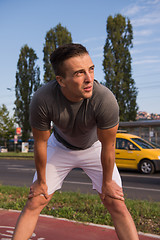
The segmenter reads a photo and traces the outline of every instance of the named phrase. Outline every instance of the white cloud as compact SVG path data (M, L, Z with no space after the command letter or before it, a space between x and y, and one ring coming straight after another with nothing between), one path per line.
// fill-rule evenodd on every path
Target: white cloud
M133 61L133 65L146 64L154 64L152 63L156 64L154 63L160 63L160 59L140 59L142 60L137 60Z
M153 30L149 29L151 30L144 30L138 31L134 31L134 36L137 36L135 37L140 36L150 36L153 32Z
M130 53L133 54L138 54L144 52L144 49L134 49L134 48L130 50Z
M103 40L107 37L105 36L101 36L99 37L93 37L86 39L82 40L82 43L86 43L95 41L99 40Z
M153 52L151 53L156 52L157 54L160 50L160 47L158 47L154 45L152 46L149 45L144 48L140 48L142 47L138 48L138 49L133 47L130 51L130 53L134 55L134 54L138 54L142 53L146 52L144 53L149 52Z
M151 44L153 43L160 42L160 38L155 38L147 40L145 39L141 40L137 40L133 41L134 45L139 45L148 44L152 43Z
M160 14L158 13L157 13L153 12L155 13L145 15L141 17L137 18L137 16L134 20L133 18L131 22L132 23L134 27L145 26L154 25L160 23Z
M132 16L137 14L142 10L144 9L144 6L140 6L138 2L138 5L137 3L133 3L135 4L132 4L122 10L122 14L126 15L127 16Z
M136 5L135 6L131 6L124 10L125 15L130 15L128 16L133 15L134 15L138 13L138 11L139 13L142 8L140 6Z
M155 5L156 4L160 3L160 0L150 0L146 2L148 3L147 4Z
M152 0L147 1L145 0L143 1L139 0L132 4L131 4L126 8L122 10L122 13L131 18L131 23L135 26L146 26L160 23L160 0L156 0L150 1Z

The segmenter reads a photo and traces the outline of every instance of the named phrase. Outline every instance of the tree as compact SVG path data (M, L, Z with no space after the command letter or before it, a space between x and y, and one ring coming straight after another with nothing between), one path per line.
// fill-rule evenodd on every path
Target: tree
M14 120L13 118L9 117L9 110L8 112L7 108L5 104L1 104L3 105L0 108L0 136L1 140L5 141L4 142L5 147L6 146L6 142L11 138L13 137L15 133Z
M72 41L71 33L69 32L68 32L67 28L63 27L60 23L54 28L51 28L47 33L45 38L45 42L43 50L44 56L43 60L44 62L44 82L48 82L53 79L55 79L55 75L53 71L52 66L50 62L50 55L55 49L64 44L71 43Z
M40 71L39 67L35 65L36 60L38 59L36 54L32 48L30 48L26 45L23 45L25 46L21 48L19 58L17 65L16 80L15 90L16 94L16 98L15 105L16 105L15 110L15 114L16 120L19 125L22 129L22 139L23 141L27 141L29 137L30 132L29 115L29 107L33 93L35 92L40 85Z
M113 92L119 104L120 112L120 121L126 121L135 120L137 113L138 109L136 101L137 95L137 89L135 86L135 82L132 77L131 70L131 61L132 61L129 49L133 47L132 41L133 37L132 26L129 19L127 19L118 13L115 17L109 16L107 20L107 37L106 42L104 48L104 53L103 68L105 75L105 80L106 80L104 84Z

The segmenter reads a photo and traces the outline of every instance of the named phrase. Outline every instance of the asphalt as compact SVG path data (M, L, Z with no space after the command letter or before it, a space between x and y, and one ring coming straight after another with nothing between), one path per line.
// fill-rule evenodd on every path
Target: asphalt
M51 217L53 216L40 215L36 228L30 240L118 240L114 228L112 227L101 225L89 224L79 223L81 222L70 221L66 219L62 219ZM20 213L19 211L8 210L0 209L0 240L11 240L16 222L18 217ZM160 236L156 235L149 234L139 233L139 240L155 240L160 239Z

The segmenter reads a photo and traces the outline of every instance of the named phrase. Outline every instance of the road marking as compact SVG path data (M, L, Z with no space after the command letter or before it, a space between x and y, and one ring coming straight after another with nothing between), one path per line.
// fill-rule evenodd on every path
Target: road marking
M6 226L0 226L0 228L7 228L14 229L14 227Z
M135 187L123 186L124 190L125 188L128 189L142 190L149 191L155 191L160 192L160 190L158 189L143 188ZM92 185L92 183L80 182L66 181L63 182L69 184L73 184L88 185Z
M144 175L140 175L128 174L124 174L120 173L121 176L124 177L122 176L129 177L139 178L143 178L156 179L160 179L160 176L156 176Z
M18 165L20 164L16 165L12 164L13 165L8 164L7 167L11 167L10 166L19 168L22 167L23 169L24 165Z
M2 236L2 238L0 239L5 240L11 240L11 238L13 233L14 232L9 229L15 229L13 228L15 227L5 226L0 226L0 229L4 230L2 229L7 229L9 230L5 230L5 232L4 233L0 232L0 236ZM8 235L8 233L10 234L12 235Z
M72 184L76 184L87 185L92 185L92 183L78 182L68 181L64 181L64 183Z
M143 174L139 175L133 174L128 174L127 172L127 174L119 172L122 178L124 175L124 177L128 177L141 178L157 179L160 179L160 176L146 175L148 174L144 175ZM83 170L81 174L85 174L84 175L86 174Z
M130 189L141 190L150 191L154 191L157 192L155 191L160 192L160 190L159 189L155 189L145 188L133 187L123 186L124 190L126 187L126 189Z
M9 230L12 229L13 229L14 231L15 227L5 226L0 226L0 232L1 230L1 228L3 232L3 229L9 229L4 231L6 232L3 233L1 231L0 233L0 236L4 237L0 239L3 240L11 240L12 239L13 231ZM29 240L34 239L32 238L36 237L36 235L34 232L31 237L30 239L29 237ZM45 240L45 238L41 237L39 238L36 239L38 240ZM8 233L10 234L12 235L8 235Z
M12 170L25 171L35 171L35 169L33 168L18 168L12 167L8 167L8 170Z

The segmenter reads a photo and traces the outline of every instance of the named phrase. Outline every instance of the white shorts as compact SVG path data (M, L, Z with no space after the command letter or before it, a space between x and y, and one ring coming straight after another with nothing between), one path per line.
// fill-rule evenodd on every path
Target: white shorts
M89 177L92 181L93 189L96 189L100 194L101 192L102 184L102 180L103 174L101 162L101 143L98 141L94 143L91 147L85 150L72 150L67 148L56 140L53 133L48 140L47 154L46 177L46 181L48 188L48 194L51 194L62 187L63 182L68 173L74 168L80 168L84 170L84 171ZM115 164L112 179L120 186L122 187L121 177ZM36 172L34 177L33 182L38 178Z

